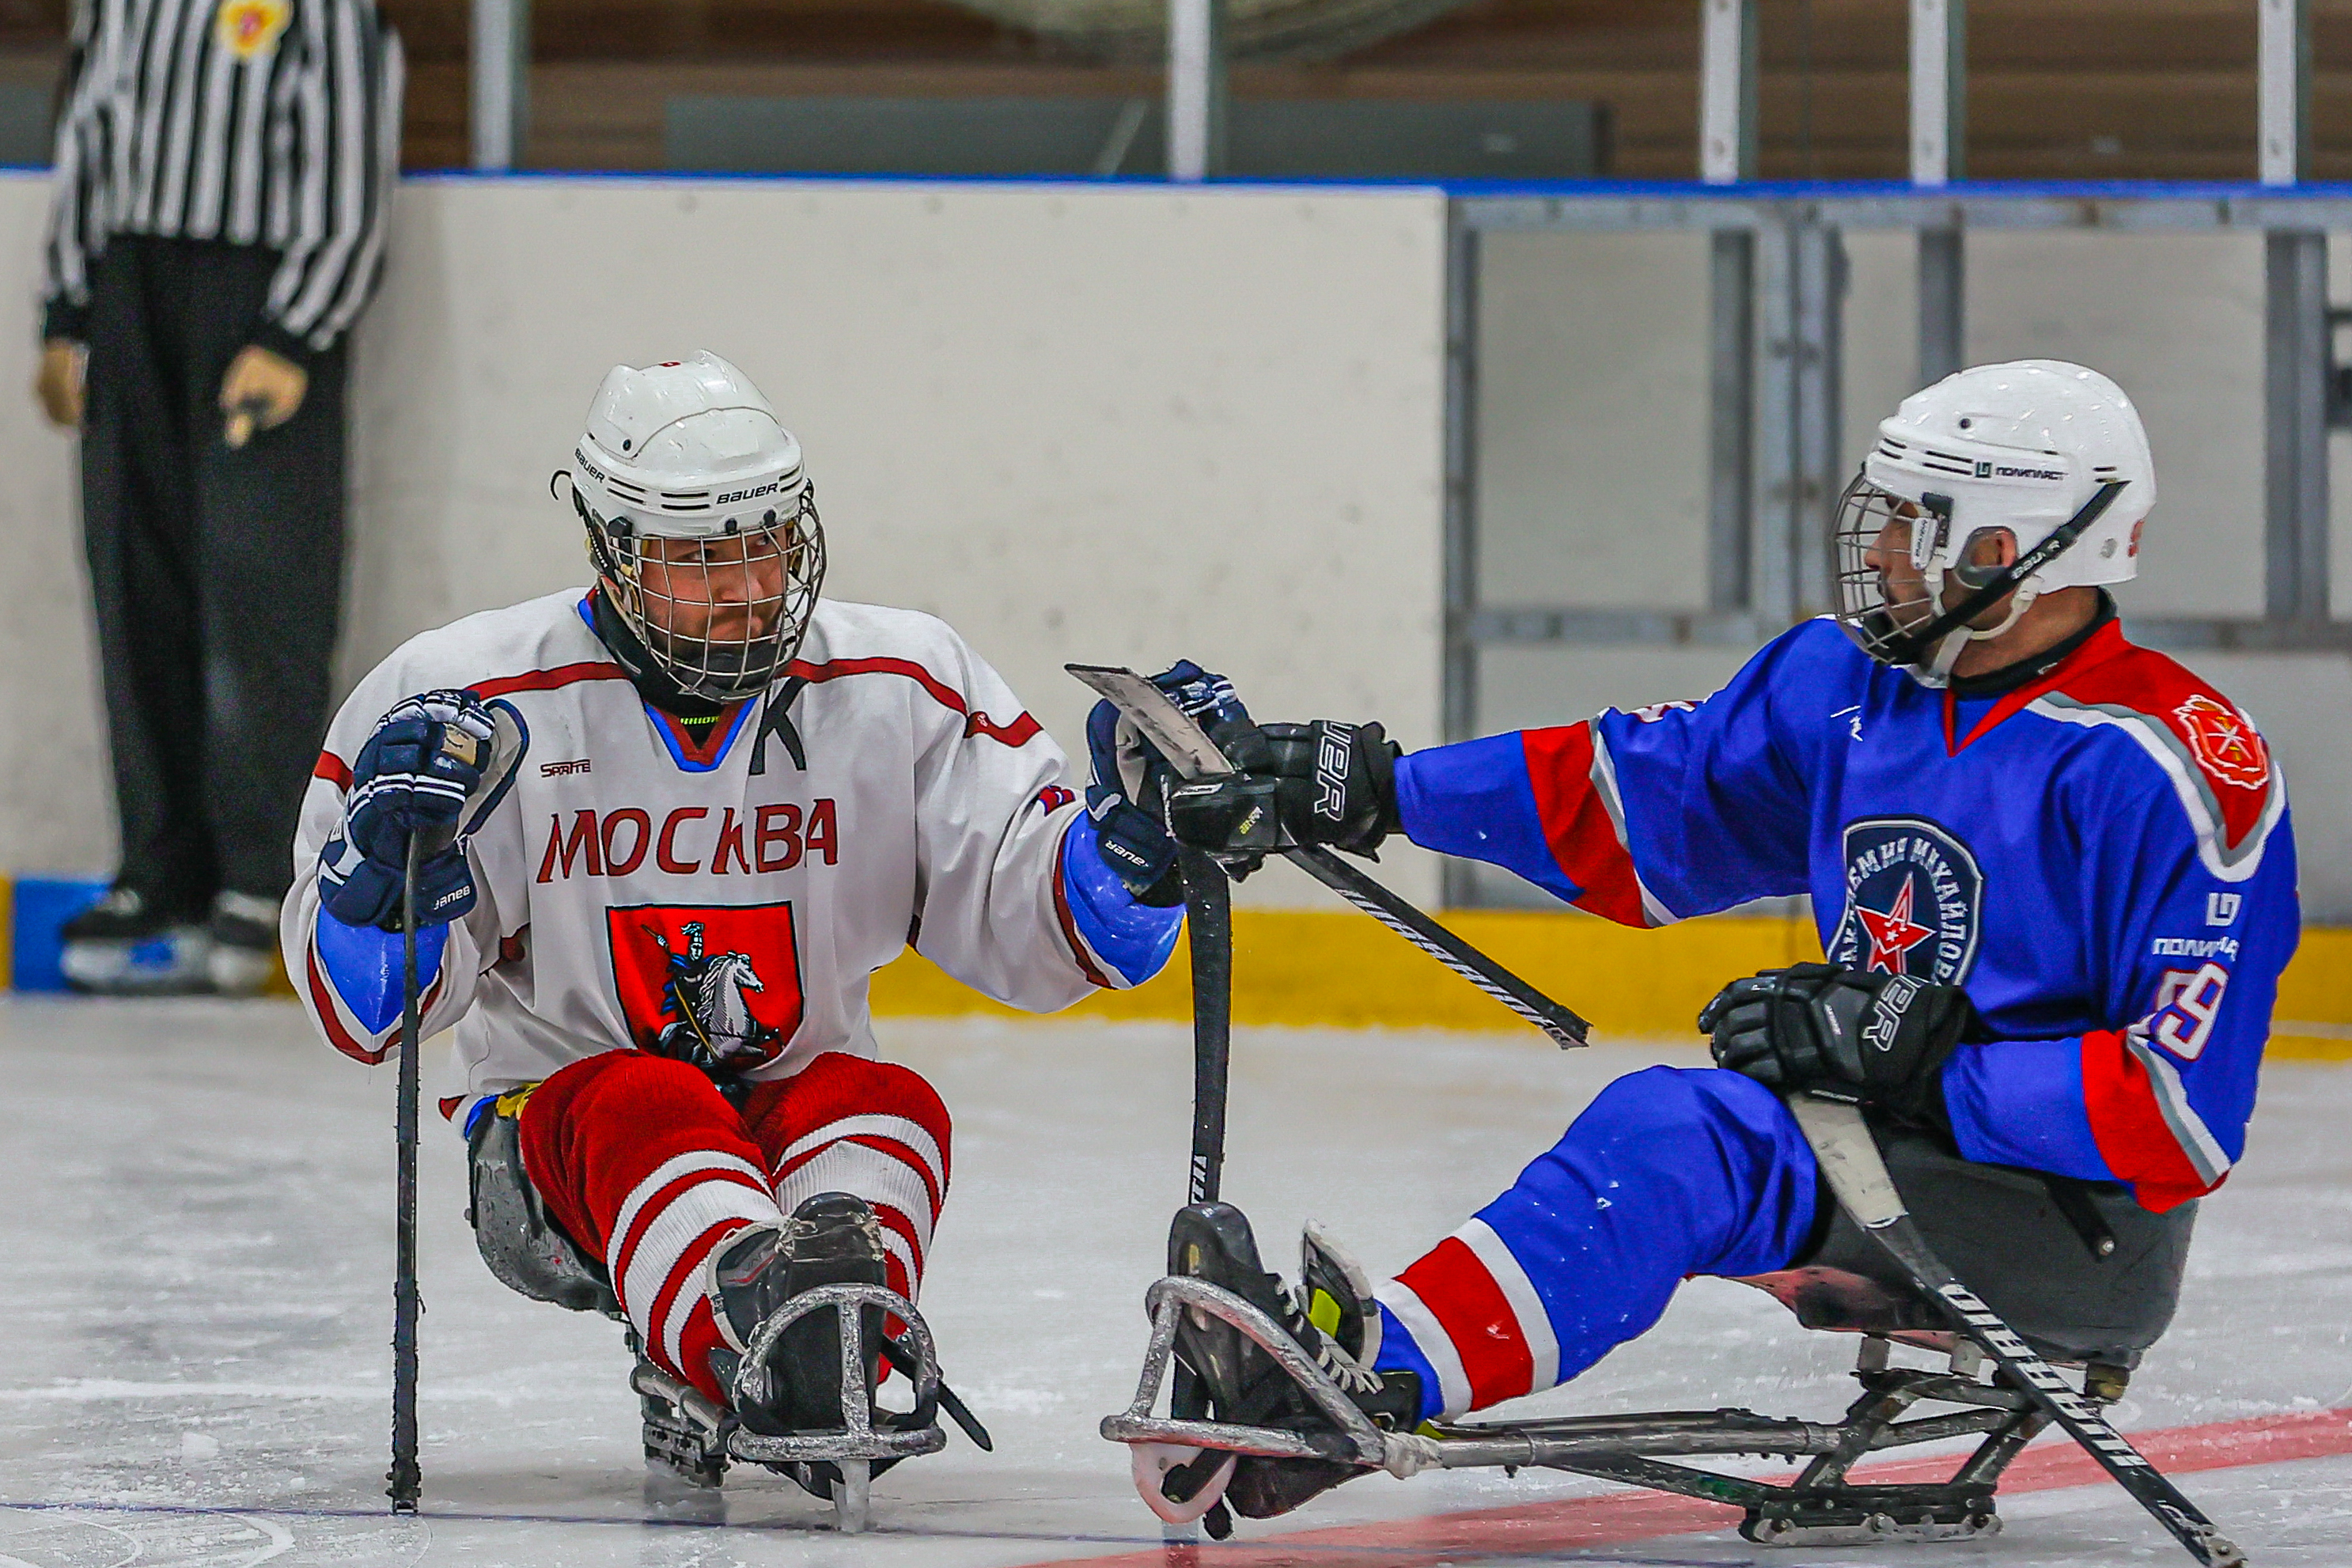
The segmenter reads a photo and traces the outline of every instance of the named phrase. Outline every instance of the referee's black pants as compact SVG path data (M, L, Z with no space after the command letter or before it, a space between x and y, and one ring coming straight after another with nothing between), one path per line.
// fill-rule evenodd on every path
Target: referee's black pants
M81 461L85 539L93 587L121 836L121 878L178 914L199 915L221 889L278 899L289 885L296 816L326 723L330 661L337 632L344 521L345 365L342 345L310 362L307 395L293 419L230 450L217 398L226 370L259 324L277 252L225 243L114 236L92 277Z

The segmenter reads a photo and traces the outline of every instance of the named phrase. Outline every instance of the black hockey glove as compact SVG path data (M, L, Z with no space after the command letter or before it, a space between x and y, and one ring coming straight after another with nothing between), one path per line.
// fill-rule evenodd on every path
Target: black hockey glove
M1745 1074L1781 1093L1811 1089L1879 1107L1916 1125L1948 1131L1940 1082L1940 1067L1958 1042L1990 1037L1965 991L1957 986L1931 984L1906 976L1865 973L1824 963L1802 963L1733 982L1709 1002L1697 1019L1698 1028L1712 1037L1712 1054L1717 1066Z
M1210 731L1242 776L1215 789L1190 788L1170 796L1169 830L1177 839L1203 848L1259 847L1257 811L1269 799L1284 837L1290 845L1328 845L1369 857L1398 825L1392 768L1401 750L1377 723L1353 725L1328 721L1258 725L1244 721Z
M1105 862L1140 902L1166 908L1182 900L1182 891L1175 869L1177 847L1162 826L1166 793L1176 780L1165 759L1108 700L1101 700L1089 711L1087 737L1092 779L1087 793L1087 807L1096 825L1097 850ZM1181 660L1153 679L1184 713L1206 729L1249 721L1247 712L1226 678L1205 671L1190 660Z
M418 875L417 916L419 926L446 925L471 910L476 894L462 845L454 841L461 812L490 757L496 725L488 708L467 691L444 689L405 699L386 714L355 758L341 830L322 848L320 887L326 910L344 924L400 930L406 854L411 835L424 835Z

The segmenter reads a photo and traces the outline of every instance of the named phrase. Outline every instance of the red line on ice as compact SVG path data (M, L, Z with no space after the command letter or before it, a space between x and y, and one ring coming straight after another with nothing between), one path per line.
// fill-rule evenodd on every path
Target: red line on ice
M1693 1533L1728 1527L1739 1515L1736 1508L1666 1494L1628 1490L1562 1500L1293 1532L1255 1541L1152 1550L1034 1564L1029 1568L1064 1568L1064 1563L1092 1568L1166 1568L1195 1562L1204 1568L1425 1568L1469 1555L1535 1554ZM2174 1475L2352 1454L2352 1409L2340 1407L2131 1434L2136 1446L2158 1467ZM2105 1482L2106 1475L2082 1449L2062 1436L2046 1435L2011 1464L2000 1484L2003 1496ZM1957 1455L1857 1467L1852 1478L1858 1482L1899 1483L1943 1479L1958 1466Z

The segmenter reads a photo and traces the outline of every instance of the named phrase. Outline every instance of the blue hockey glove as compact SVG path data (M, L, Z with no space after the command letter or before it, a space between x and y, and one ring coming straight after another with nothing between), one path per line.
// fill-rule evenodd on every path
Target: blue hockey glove
M490 755L495 728L489 710L467 691L449 689L425 693L399 702L384 716L356 758L341 829L321 851L321 895L326 910L345 925L400 929L406 853L411 835L422 836L416 913L419 926L443 926L466 915L477 897L457 828L467 795L478 784Z
M1088 715L1087 736L1092 779L1087 793L1087 808L1096 824L1097 851L1124 885L1142 902L1165 907L1181 901L1182 895L1174 869L1178 847L1161 826L1167 788L1176 776L1160 753L1108 700L1098 701ZM1229 680L1185 659L1152 679L1185 713L1211 732L1227 724L1248 724L1248 714Z
M1939 1070L1958 1043L1990 1037L1964 989L1810 962L1732 982L1709 1003L1697 1018L1717 1066L1749 1076L1782 1094L1807 1089L1880 1107L1916 1125L1948 1129Z

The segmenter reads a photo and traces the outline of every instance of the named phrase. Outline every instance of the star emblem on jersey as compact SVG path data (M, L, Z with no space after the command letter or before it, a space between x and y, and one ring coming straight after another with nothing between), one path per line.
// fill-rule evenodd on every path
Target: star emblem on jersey
M2232 709L2209 696L2197 693L2173 710L2192 754L2200 768L2221 784L2252 791L2263 788L2270 779L2270 763L2266 745L2251 723Z
M763 1066L779 1057L801 1022L803 1006L792 905L782 902L754 906L635 906L606 910L616 988L634 1043L642 1048L679 1056L672 1042L686 1035L740 1072Z
M1906 874L1889 909L1882 911L1857 905L1853 911L1869 936L1869 954L1863 967L1867 971L1899 975L1906 974L1908 952L1936 934L1933 929L1917 923L1912 919L1916 877Z
M222 0L215 19L218 45L243 62L272 51L291 20L291 8L287 0Z
M1971 852L1950 831L1919 818L1872 818L1848 824L1843 835L1846 906L1827 944L1829 961L1848 968L1896 975L1937 984L1961 984L1972 965L1978 942L1983 889L1983 876Z

